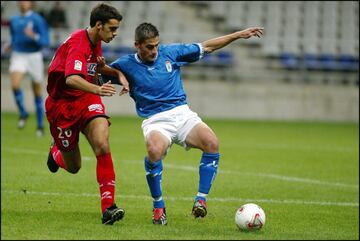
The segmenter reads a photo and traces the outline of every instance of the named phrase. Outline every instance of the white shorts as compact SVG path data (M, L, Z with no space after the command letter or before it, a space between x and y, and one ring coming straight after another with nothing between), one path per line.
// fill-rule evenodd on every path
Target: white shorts
M33 81L40 83L44 81L44 68L43 57L41 52L27 53L22 53L13 51L11 55L10 60L9 72L15 72L28 73Z
M147 135L152 131L155 130L160 132L169 140L170 146L174 143L183 146L187 150L191 149L185 142L187 136L195 125L202 122L201 118L194 112L189 109L188 105L181 105L170 110L159 113L154 115L149 118L145 119L142 123L142 127L145 140L147 139Z

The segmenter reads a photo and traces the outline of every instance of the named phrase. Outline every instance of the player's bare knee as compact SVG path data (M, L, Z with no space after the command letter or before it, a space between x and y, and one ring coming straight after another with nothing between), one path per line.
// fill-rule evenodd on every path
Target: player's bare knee
M147 150L149 157L151 160L156 161L160 159L162 155L162 151L160 147L157 145L153 143L155 142L148 142L146 145Z
M208 153L217 153L219 149L219 143L217 138L216 137L212 137L212 138L207 139L204 144L204 151Z
M95 155L97 156L106 154L110 152L110 150L109 143L106 141L102 141L104 142L98 142L94 148Z
M158 151L156 152L152 152L148 151L148 156L150 161L153 162L159 161L163 155L162 154L162 153Z
M147 148L148 156L150 161L155 162L159 160L160 160L163 155L163 151L158 146L151 144L147 144Z

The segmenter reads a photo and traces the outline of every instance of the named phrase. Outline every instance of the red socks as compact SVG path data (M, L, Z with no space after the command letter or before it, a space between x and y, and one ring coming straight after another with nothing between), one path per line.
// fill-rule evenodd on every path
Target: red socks
M96 170L97 180L99 184L100 189L101 201L101 205L102 213L110 206L114 203L115 183L115 174L112 160L111 153L108 153L103 155L97 156L97 165ZM55 144L51 150L54 159L58 166L66 170L63 158L61 154L60 149L59 151Z
M58 149L56 145L53 145L52 149L51 150L53 157L55 161L58 166L64 169L66 169L65 166L63 158L61 153Z
M115 174L112 160L111 153L106 154L95 157L97 158L97 166L96 168L97 180L99 184L101 197L101 205L102 213L104 213L106 209L114 203L115 187Z

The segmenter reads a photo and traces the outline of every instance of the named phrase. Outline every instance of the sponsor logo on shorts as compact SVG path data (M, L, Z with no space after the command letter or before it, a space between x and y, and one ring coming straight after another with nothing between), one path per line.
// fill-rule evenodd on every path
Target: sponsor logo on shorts
M65 148L69 146L69 141L67 140L62 140L62 144Z
M89 106L88 107L88 108L90 112L93 111L102 113L103 109L102 105L100 104L93 104Z
M82 70L82 62L78 60L75 60L74 69L80 71Z

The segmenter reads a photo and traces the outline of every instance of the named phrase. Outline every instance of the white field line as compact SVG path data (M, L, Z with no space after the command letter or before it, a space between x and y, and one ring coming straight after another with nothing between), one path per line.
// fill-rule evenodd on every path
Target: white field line
M281 180L289 182L295 182L311 184L339 187L355 189L359 189L359 184L349 184L337 182L329 182L313 179L286 176L268 173L257 173L245 172L225 170L219 169L218 172L219 173L229 174L243 176L254 176L274 179ZM4 150L14 153L22 153L36 155L45 156L49 155L45 151L45 153L37 151L24 149L12 148L7 148ZM181 170L194 172L198 172L198 167L191 166L173 165L175 164L164 163L164 168L178 169ZM137 161L123 160L121 161L130 164L138 164L143 162L141 161ZM83 161L88 161L95 160L95 157L82 156Z
M250 176L257 176L275 179L277 179L290 182L299 182L311 184L325 185L332 186L336 186L352 188L358 189L360 185L347 184L335 182L326 182L312 179L308 179L295 177L291 177L274 174L260 173L240 172L240 171L218 170L218 173L232 174L236 175L245 176L243 175ZM197 168L190 166L182 166L170 164L164 164L165 167L169 167L171 168L184 170L193 171L198 171L198 168Z
M314 206L331 206L354 207L358 207L360 203L350 202L343 202L321 201L317 201L295 200L285 200L263 199L257 199L235 198L220 198L212 197L208 199L215 202L226 202L249 203L259 203L282 204L309 205ZM26 191L22 190L1 190L2 194L24 195L45 196L60 196L83 197L90 197L99 198L100 196L99 194L81 193L69 193L47 192ZM152 200L151 196L137 195L116 195L116 198L123 199L133 199L148 200ZM176 197L164 196L164 200L179 201L193 201L193 197Z
M252 148L260 150L283 150L304 151L318 151L331 152L352 153L358 153L359 149L357 146L351 147L336 147L338 146L332 147L321 147L305 146L301 146L282 144L270 144L272 143L262 144L252 143L250 144L243 144L242 143L241 148ZM227 142L226 147L232 147L236 145L233 143L228 143Z

